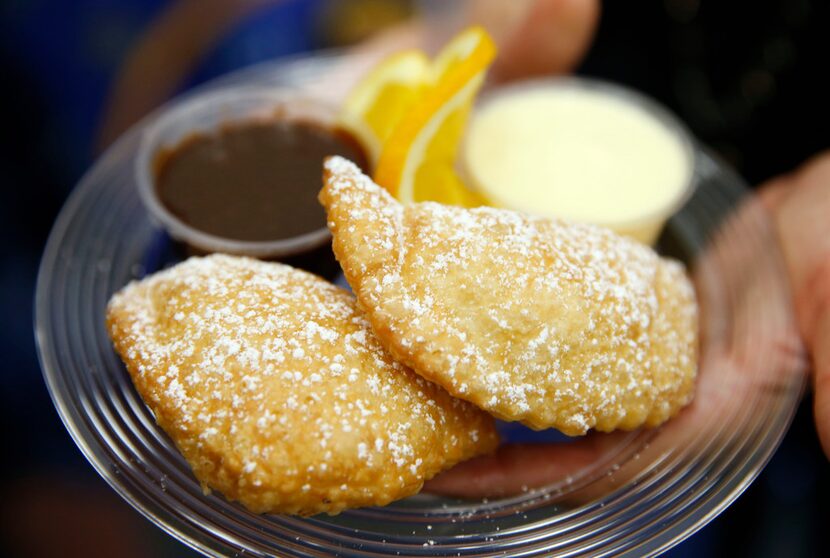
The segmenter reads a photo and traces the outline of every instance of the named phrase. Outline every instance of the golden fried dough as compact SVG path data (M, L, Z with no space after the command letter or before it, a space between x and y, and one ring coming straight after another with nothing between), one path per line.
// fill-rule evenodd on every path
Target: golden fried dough
M394 362L381 347L349 294L313 275L283 265L227 256L197 257L122 289L109 303L107 320L110 334L142 398L190 464L204 489L212 488L258 512L302 514L337 513L348 507L379 505L416 493L426 479L459 461L493 449L498 444L492 418Z
M584 434L589 428L605 431L659 425L691 400L696 366L696 305L692 286L679 263L659 258L652 250L602 228L528 216L516 212L485 207L470 210L428 202L402 206L345 159L330 158L325 167L325 186L319 198L326 208L337 257L378 338L393 356L426 378L503 419L522 422L535 429L554 427L569 435Z

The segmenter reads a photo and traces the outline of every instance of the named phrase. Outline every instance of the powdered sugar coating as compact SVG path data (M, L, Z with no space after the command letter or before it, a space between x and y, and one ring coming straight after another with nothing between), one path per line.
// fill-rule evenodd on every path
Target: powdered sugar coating
M691 400L696 366L696 307L693 288L679 263L660 258L650 249L602 228L534 217L510 211L484 207L471 210L428 202L402 206L349 162L337 156L326 161L326 185L320 197L327 210L336 254L381 343L398 359L454 394L504 419L521 421L534 428L554 427L568 434L581 434L592 428L607 431L661 423Z
M455 462L495 448L497 441L491 418L396 363L380 346L351 295L313 275L278 264L220 255L193 259L128 286L114 296L108 308L108 324L112 338L145 402L188 460L201 483L256 511L303 514L336 513L347 507L382 504L417 492L424 481Z

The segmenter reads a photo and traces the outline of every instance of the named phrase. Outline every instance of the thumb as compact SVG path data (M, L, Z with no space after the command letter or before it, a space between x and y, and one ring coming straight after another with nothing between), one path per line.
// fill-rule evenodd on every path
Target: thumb
M598 0L535 0L525 16L500 46L500 54L493 68L492 73L496 81L508 81L525 77L568 73L583 59L591 43L599 21L600 7Z
M823 307L823 313L819 318L811 340L814 372L814 411L817 430L826 456L830 459L830 261L828 261L824 292L827 293Z

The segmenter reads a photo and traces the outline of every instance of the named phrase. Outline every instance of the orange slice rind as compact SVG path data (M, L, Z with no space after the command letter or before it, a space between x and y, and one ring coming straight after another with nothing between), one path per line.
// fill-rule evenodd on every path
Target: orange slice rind
M428 200L457 205L480 205L484 200L465 187L454 168L457 151L476 95L484 81L487 69L495 57L496 49L492 40L482 27L472 27L458 35L438 55L430 68L429 85L396 124L393 131L383 145L374 173L375 181L386 188L403 203Z

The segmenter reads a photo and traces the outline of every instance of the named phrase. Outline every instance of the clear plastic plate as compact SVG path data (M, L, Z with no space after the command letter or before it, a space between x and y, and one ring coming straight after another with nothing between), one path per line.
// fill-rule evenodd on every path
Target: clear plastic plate
M36 334L45 380L65 426L92 465L120 495L157 525L195 549L214 556L376 556L607 555L647 556L667 549L703 526L733 501L758 474L780 442L792 418L805 384L805 367L793 329L783 268L769 222L740 179L704 152L697 154L698 190L670 221L658 248L685 261L694 269L702 311L701 365L695 402L661 429L567 439L553 432L532 434L508 424L502 429L508 441L532 441L524 455L534 478L510 493L485 500L468 500L424 494L384 507L349 511L335 517L302 518L253 514L217 494L205 495L182 457L152 419L110 344L104 326L104 308L110 295L129 281L176 260L169 238L152 223L138 196L133 170L140 135L158 112L124 136L82 179L57 219L42 259L36 298ZM334 56L268 64L248 69L193 93L243 86L291 85L311 88L344 59Z

